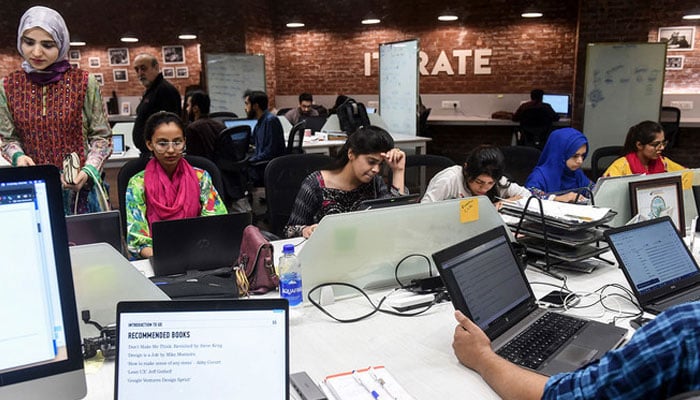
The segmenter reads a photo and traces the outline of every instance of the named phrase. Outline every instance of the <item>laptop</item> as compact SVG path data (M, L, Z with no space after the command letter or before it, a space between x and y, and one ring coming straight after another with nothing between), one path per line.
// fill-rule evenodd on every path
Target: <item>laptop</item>
M653 314L657 314L672 306L700 299L700 268L679 234L670 218L666 216L605 231L605 236L642 309Z
M252 222L251 214L247 213L228 214L207 216L175 220L159 221L152 224L151 230L153 242L153 255L151 262L155 276L163 276L179 274L183 274L191 270L211 270L224 267L231 266L238 257L244 228Z
M506 230L502 225L440 251L432 256L456 309L460 310L480 327L491 340L494 351L512 362L547 376L562 372L572 371L600 357L606 352L621 344L627 333L626 329L599 322L547 311L539 306L510 243ZM534 341L552 335L563 339L544 345L552 350L544 354L535 354L535 347L540 345ZM538 329L545 330L530 333Z
M381 198L361 201L359 205L358 210L366 210L373 209L390 207L402 205L411 204L420 202L420 194L416 193L407 195L395 197Z
M112 143L113 147L112 151L112 155L122 155L126 152L124 140L124 135L122 134L113 134L112 137Z
M282 299L253 299L247 300L123 302L117 305L117 353L115 368L115 400L165 399L174 400L205 399L220 400L235 398L246 399L289 399L289 334L287 301Z
M323 116L303 116L299 119L306 121L305 129L311 129L313 135L317 132L321 131L322 127L325 125L327 118Z
M121 253L123 253L120 214L118 210L110 211L66 216L66 223L69 246L97 243L103 242L109 244Z

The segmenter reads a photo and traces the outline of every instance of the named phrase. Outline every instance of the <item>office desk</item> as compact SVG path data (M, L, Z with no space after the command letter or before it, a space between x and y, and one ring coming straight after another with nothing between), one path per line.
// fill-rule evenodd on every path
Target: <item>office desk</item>
M679 127L684 128L700 128L700 118L695 118L681 117L680 124L679 122Z
M510 120L498 119L493 119L489 116L468 115L454 114L431 114L428 118L428 123L432 125L446 125L469 126L519 126L519 122L515 122ZM563 118L558 121L553 122L553 126L556 127L570 126L572 121L568 118Z
M404 150L415 150L415 154L426 154L427 150L427 142L431 140L430 138L418 136L395 134L391 134L395 142L396 146ZM302 146L304 151L307 153L317 153L331 155L331 149L336 150L344 146L345 140L317 140L315 141L304 141Z

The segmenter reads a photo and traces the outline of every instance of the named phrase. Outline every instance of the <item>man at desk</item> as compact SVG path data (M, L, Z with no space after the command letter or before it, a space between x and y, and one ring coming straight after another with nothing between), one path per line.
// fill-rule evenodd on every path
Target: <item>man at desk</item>
M518 143L537 147L541 149L547 138L552 123L559 120L559 116L549 104L543 102L544 91L540 89L533 89L530 94L531 100L520 105L513 115L512 120L516 122L520 122L521 130Z
M317 110L313 108L313 96L308 93L303 93L299 95L299 106L290 110L284 114L285 118L293 125L297 124L301 119L303 117L315 117L320 115Z
M245 110L249 119L256 119L257 123L252 133L252 142L255 148L254 154L250 157L249 161L254 164L261 161L268 161L274 158L285 154L285 146L283 128L278 118L268 110L268 96L263 91L246 91L244 95ZM255 186L262 186L264 173L265 165L261 165L250 169L250 178L253 182Z
M583 399L604 398L627 399L657 399L668 398L677 394L700 390L700 301L674 307L657 316L655 320L642 327L624 347L610 351L598 360L570 373L557 374L549 378L522 368L498 356L491 348L489 339L481 329L459 311L454 312L458 323L455 329L453 347L456 355L461 363L479 373L490 386L504 399Z
M188 154L204 157L213 160L214 156L214 146L220 132L224 130L225 126L222 122L209 118L210 106L210 97L202 91L193 91L187 99L186 110L188 119L190 122L185 129L185 134Z

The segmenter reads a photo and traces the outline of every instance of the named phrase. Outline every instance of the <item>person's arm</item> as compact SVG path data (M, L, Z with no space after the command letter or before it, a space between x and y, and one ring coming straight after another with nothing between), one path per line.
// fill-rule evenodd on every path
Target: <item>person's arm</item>
M687 168L673 161L666 157L663 157L663 160L666 171L669 172L678 171L687 169Z
M283 130L278 118L274 117L269 119L264 119L262 123L264 124L261 128L262 135L261 148L257 148L254 156L250 158L251 162L262 160L268 160L283 154L285 147Z
M322 205L322 190L318 182L318 175L321 172L316 172L306 177L303 182L296 197L290 217L287 224L284 229L286 237L296 237L301 236L308 237L313 231L317 222L314 217L318 212Z
M498 192L500 197L506 199L516 200L522 198L526 199L533 195L529 190L522 186L514 182L510 181L506 178L502 177L498 184L499 185Z
M127 227L126 240L129 253L136 258L146 258L152 254L152 240L150 236L150 230L146 216L145 188L144 181L144 172L140 172L132 177L129 181L125 196L126 218Z
M552 108L550 104L546 103L542 103L547 106L545 107L547 108L551 118L553 122L558 121L559 121L560 117L560 115Z
M464 186L460 168L460 174L455 174L450 170L455 167L449 167L439 172L431 179L421 200L421 203L430 203L450 199L460 198L461 197L459 186Z
M490 340L480 328L459 311L455 311L455 317L458 323L454 335L453 348L456 356L461 363L479 373L494 391L504 399L540 399L543 395L547 377L522 368L498 356L491 348Z
M0 147L3 157L14 166L34 165L33 160L28 156L26 156L22 148L20 139L16 134L12 115L10 111L6 96L4 85L7 78L3 78L0 82Z
M88 145L86 161L84 168L91 168L98 177L105 161L112 154L112 142L111 144L112 132L107 117L106 111L99 88L99 84L91 73L88 78L88 83L85 101L83 109L83 131L87 139Z
M628 162L625 157L621 157L615 160L614 160L612 164L606 169L602 176L606 177L615 176L622 176L631 174L631 170Z
M200 216L226 214L227 212L226 207L213 184L210 174L206 171L201 169L195 169L199 181L200 189L200 203L202 207Z
M384 154L387 164L392 171L392 187L400 194L407 194L408 192L405 186L405 167L406 157L404 152L398 148L394 148Z

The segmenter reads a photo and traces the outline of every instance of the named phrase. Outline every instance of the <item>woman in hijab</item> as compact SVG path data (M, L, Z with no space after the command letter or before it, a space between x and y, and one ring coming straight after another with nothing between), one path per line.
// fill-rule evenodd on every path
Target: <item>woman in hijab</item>
M24 60L20 69L2 79L0 86L0 149L4 157L15 166L29 166L37 164L50 164L62 169L63 159L74 151L77 155L74 166L76 173L67 180L63 174L61 179L64 187L64 208L66 215L108 210L108 198L100 178L101 170L105 161L111 153L111 131L105 114L98 83L94 77L85 71L71 67L67 60L70 39L68 30L61 15L50 8L35 6L26 11L19 22L17 48Z
M586 137L578 130L571 128L564 128L553 131L547 140L537 165L526 181L525 187L538 197L565 202L574 202L585 198L579 194L578 189L591 187L592 181L582 172L581 167L588 151L588 143Z

